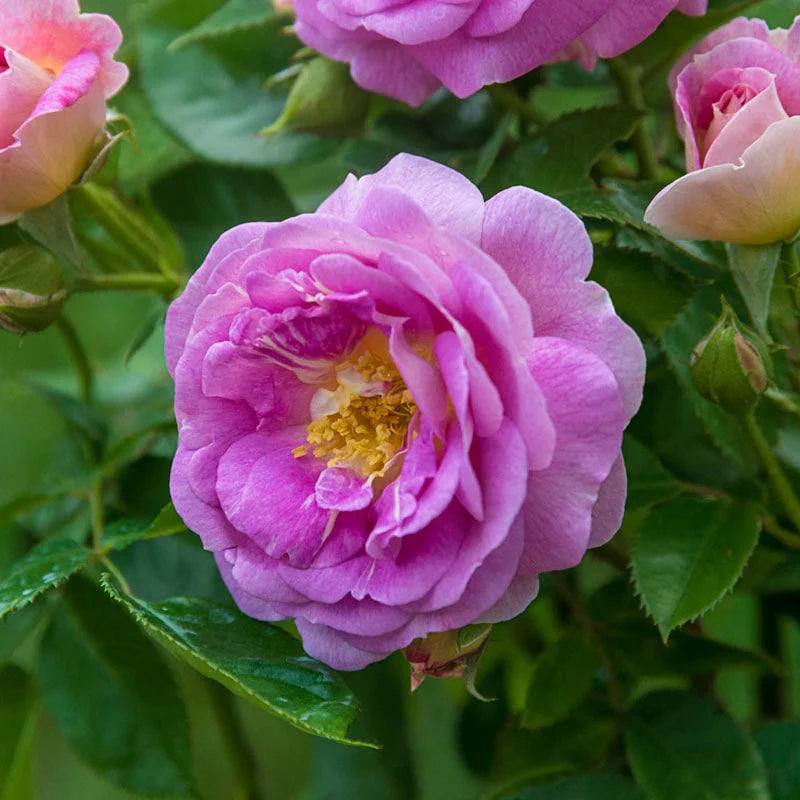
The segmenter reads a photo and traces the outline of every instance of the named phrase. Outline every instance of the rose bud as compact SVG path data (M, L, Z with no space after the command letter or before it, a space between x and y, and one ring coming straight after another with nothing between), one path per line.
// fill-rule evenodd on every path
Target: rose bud
M38 332L50 325L58 316L67 294L62 281L62 273L54 258L42 248L26 245L22 245L0 252L0 327L15 333Z
M733 311L726 305L721 318L707 336L698 344L693 352L690 364L690 370L693 382L699 393L735 416L739 417L750 412L755 406L768 385L772 375L772 361L766 346L754 331L740 322Z
M296 34L304 43L335 60L349 62L353 80L364 88L393 97L416 107L443 85L461 99L490 84L510 81L553 59L578 58L591 69L598 56L610 58L645 40L673 9L698 16L706 12L707 0L573 0L565 14L564 0L517 0L503 3L496 0L473 0L458 2L451 0L382 0L366 4L343 0L294 0Z
M443 678L463 678L466 668L477 661L488 639L492 629L492 625L482 625L472 625L462 629L431 634L427 637L415 640L404 650L404 654L412 669L411 680L411 688L414 692L426 677Z
M61 194L78 179L104 141L106 99L115 93L127 79L128 69L111 58L121 42L121 32L113 19L101 14L80 14L75 0L4 0L0 5L0 225L12 221L29 209L45 205Z
M800 17L789 30L769 30L763 20L738 18L708 36L677 64L670 76L679 131L685 142L687 174L659 192L646 211L645 220L673 239L711 239L740 244L764 244L794 237L800 229L800 192L796 191L800 175L800 51L795 44L800 32Z
M367 113L369 105L369 96L352 82L345 65L322 58L316 58L304 65L289 93L283 113L275 122L263 131L263 135L270 135L283 130L308 131L319 133L341 133L345 131L358 129Z
M244 224L222 235L168 312L165 330L166 363L174 379L179 442L171 474L171 492L176 511L211 551L239 608L260 620L294 618L307 653L338 669L358 669L433 633L508 619L522 612L537 594L539 573L575 566L589 548L607 542L620 525L627 486L620 446L623 430L640 403L645 367L644 349L635 334L617 315L605 289L588 279L593 248L582 221L560 203L528 188L512 187L487 200L462 174L429 160L400 153L376 174L349 178L314 212L278 222Z

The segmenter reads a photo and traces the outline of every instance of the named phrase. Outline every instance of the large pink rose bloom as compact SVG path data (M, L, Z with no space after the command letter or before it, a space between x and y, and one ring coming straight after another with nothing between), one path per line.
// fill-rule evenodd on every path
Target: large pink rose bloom
M644 218L673 239L712 239L743 244L763 244L795 236L800 225L800 17L789 30L769 30L763 20L739 18L708 36L676 66L671 76L679 131L685 140L687 175L666 187L651 203Z
M510 81L552 59L577 56L588 67L599 57L610 57L627 50L648 36L673 8L695 16L705 13L707 0L559 0L294 0L297 34L302 41L333 59L350 62L353 79L365 88L418 105L443 84L459 97L466 97L488 84Z
M580 221L561 204L526 188L510 188L485 203L479 191L459 173L424 159L401 154L375 175L347 180L317 211L278 223L240 225L222 236L167 315L166 360L175 381L179 442L170 487L177 511L215 557L239 608L260 620L295 618L307 652L338 669L358 669L425 635L477 622L505 620L521 612L536 594L538 573L577 565L587 548L605 543L618 528L627 489L620 451L622 431L641 400L644 354L636 335L617 317L606 291L585 279L592 263L592 246Z
M105 122L105 100L120 88L127 78L127 67L111 59L121 41L121 31L112 19L102 14L80 14L76 0L1 0L0 5L0 224L12 221L28 209L46 204L62 193L80 176L103 133Z

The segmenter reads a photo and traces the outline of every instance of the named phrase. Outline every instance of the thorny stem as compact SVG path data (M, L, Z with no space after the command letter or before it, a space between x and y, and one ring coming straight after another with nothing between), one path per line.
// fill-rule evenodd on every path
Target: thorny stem
M178 282L172 278L150 273L116 273L114 274L86 274L77 276L74 291L79 292L87 292L117 290L136 290L155 291L170 299L179 287Z
M93 377L90 363L85 350L74 327L63 315L56 320L56 325L75 365L78 376L80 389L80 396L83 402L88 404L91 400Z
M796 530L800 533L800 503L790 483L767 441L764 437L752 413L743 418L744 428L757 452L769 479L771 485L787 516L792 522Z
M543 116L534 108L511 87L503 84L492 84L487 87L489 93L496 102L525 120L538 126L544 125L548 120Z
M800 536L789 531L782 527L770 516L764 516L762 519L763 528L768 533L788 547L792 549L800 550Z
M248 800L258 800L261 796L257 781L256 768L252 755L233 704L233 696L224 688L215 683L208 681L208 689L213 708L219 724L219 731L228 750L230 758L236 771L244 796Z
M622 100L631 108L644 114L647 110L641 86L636 72L622 57L611 58L607 62L617 84ZM632 138L632 142L637 154L639 165L640 177L646 179L655 179L658 174L658 158L652 143L644 128L645 120L644 116L636 124Z
M569 605L588 638L592 641L601 664L607 675L610 702L615 711L622 712L625 707L623 692L618 680L616 672L601 634L596 623L586 611L563 574L556 574L556 585L559 592Z
M104 520L102 494L102 476L97 476L92 482L89 492L90 522L91 526L92 546L95 551L100 552L101 540L104 527Z

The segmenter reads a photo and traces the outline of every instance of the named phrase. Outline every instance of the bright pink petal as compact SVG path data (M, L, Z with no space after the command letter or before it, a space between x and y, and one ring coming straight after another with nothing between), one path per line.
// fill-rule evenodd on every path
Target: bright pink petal
M525 547L520 573L529 575L572 567L581 560L589 544L593 512L601 485L608 477L619 454L625 420L615 377L605 364L590 351L567 341L537 337L529 363L533 374L545 393L556 428L558 446L551 464L546 470L531 473L524 507L525 529Z

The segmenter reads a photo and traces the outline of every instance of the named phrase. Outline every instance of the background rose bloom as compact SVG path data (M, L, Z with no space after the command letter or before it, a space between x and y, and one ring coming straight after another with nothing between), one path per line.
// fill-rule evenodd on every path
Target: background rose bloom
M673 239L713 239L744 244L762 244L794 236L800 227L800 104L800 19L788 30L769 30L763 20L738 18L707 37L677 65L671 76L679 130L685 142L687 174L664 189L652 202L644 218Z
M675 7L687 14L705 14L707 0L580 0L567 4L560 0L367 0L294 0L297 35L307 44L333 59L350 62L353 79L365 88L418 105L443 84L459 97L466 97L488 84L509 81L554 58L579 58L588 67L598 58L617 55L645 39Z
M105 100L123 86L128 74L126 66L111 60L121 41L121 32L113 19L101 14L80 14L76 0L4 0L0 5L0 224L14 220L26 210L46 204L62 193L81 175L105 126Z
M223 235L167 315L166 360L175 380L179 443L170 486L176 509L212 552L239 607L265 621L294 617L308 652L338 669L357 669L431 632L453 629L475 621L495 622L520 614L537 592L537 573L574 566L588 547L604 543L619 527L627 485L619 448L623 429L641 401L644 355L636 335L618 318L604 289L585 279L592 262L591 244L580 221L557 201L517 186L485 202L474 185L447 167L402 154L375 175L348 179L317 211L279 223L242 225Z

